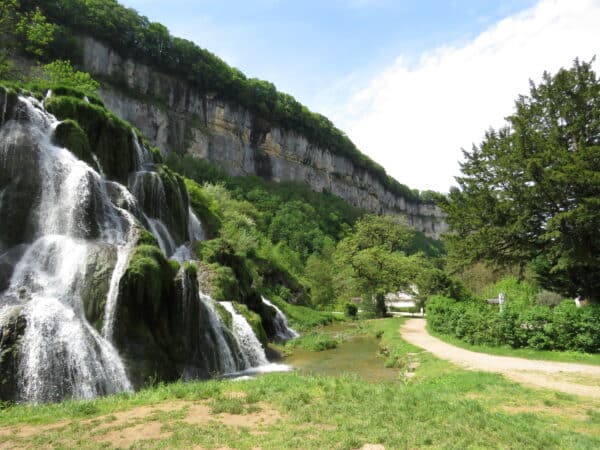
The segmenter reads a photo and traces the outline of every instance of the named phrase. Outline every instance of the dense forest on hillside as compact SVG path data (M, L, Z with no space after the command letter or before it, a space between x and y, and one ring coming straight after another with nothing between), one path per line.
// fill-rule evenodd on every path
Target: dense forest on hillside
M358 150L351 140L328 119L320 114L312 112L289 95L278 91L272 83L254 78L248 78L238 69L231 67L218 57L192 42L172 36L162 24L152 22L132 9L122 6L115 0L57 0L53 1L21 0L12 0L8 2L26 15L36 15L35 10L44 14L50 26L46 31L53 38L52 45L41 45L34 51L47 60L58 58L70 59L76 65L81 52L72 32L90 35L105 42L124 56L133 58L161 71L187 81L197 88L200 92L215 93L225 99L241 105L253 112L271 126L276 126L298 132L314 144L348 158L354 165L367 171L392 193L414 202L433 202L435 193L412 190L386 174L385 169Z

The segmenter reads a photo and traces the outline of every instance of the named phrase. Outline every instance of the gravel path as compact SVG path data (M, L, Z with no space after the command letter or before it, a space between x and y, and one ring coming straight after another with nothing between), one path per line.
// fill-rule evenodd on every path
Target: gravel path
M446 343L430 335L426 329L426 319L408 319L399 330L404 340L428 351L437 357L451 362L467 369L499 373L512 380L528 385L550 389L567 393L600 399L600 366L580 364L533 360L511 357L491 355L467 350ZM585 385L577 382L577 378L585 380Z

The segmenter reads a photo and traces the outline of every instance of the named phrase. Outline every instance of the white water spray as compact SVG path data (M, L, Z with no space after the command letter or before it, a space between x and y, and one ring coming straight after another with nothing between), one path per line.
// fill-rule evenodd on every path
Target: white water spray
M280 309L275 305L263 296L261 296L262 301L267 305L273 308L276 312L273 322L275 329L276 333L276 337L281 340L287 340L299 337L299 333L292 329L289 325L286 317Z
M263 348L253 331L251 326L243 316L237 312L231 302L220 302L223 307L232 315L232 322L234 335L243 353L247 368L260 366L269 364Z

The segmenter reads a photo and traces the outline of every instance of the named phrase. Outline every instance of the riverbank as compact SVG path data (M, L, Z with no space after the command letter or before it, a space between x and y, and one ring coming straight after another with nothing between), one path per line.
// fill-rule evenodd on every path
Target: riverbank
M378 336L377 349L382 355L375 360L382 365L391 365L398 375L397 381L369 382L354 373L335 376L310 375L297 372L268 374L254 379L241 381L217 381L163 384L132 394L124 394L94 400L35 406L18 405L6 408L0 413L0 448L65 448L107 448L132 446L136 448L199 448L272 449L291 448L314 449L355 449L367 444L380 444L389 449L427 447L478 448L596 448L600 446L600 403L546 390L530 389L509 381L499 375L463 370L405 342L398 332L403 319L386 319L361 323L364 336Z

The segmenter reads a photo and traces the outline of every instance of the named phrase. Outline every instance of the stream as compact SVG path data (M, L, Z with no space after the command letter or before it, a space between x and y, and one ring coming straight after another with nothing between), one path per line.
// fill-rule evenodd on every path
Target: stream
M384 367L385 359L379 356L378 340L374 337L354 334L355 326L344 324L334 324L324 327L319 331L329 334L333 337L349 334L336 348L323 351L310 351L296 347L291 355L285 358L282 362L293 367L302 373L331 376L338 376L345 373L356 375L369 382L398 381L398 370Z

